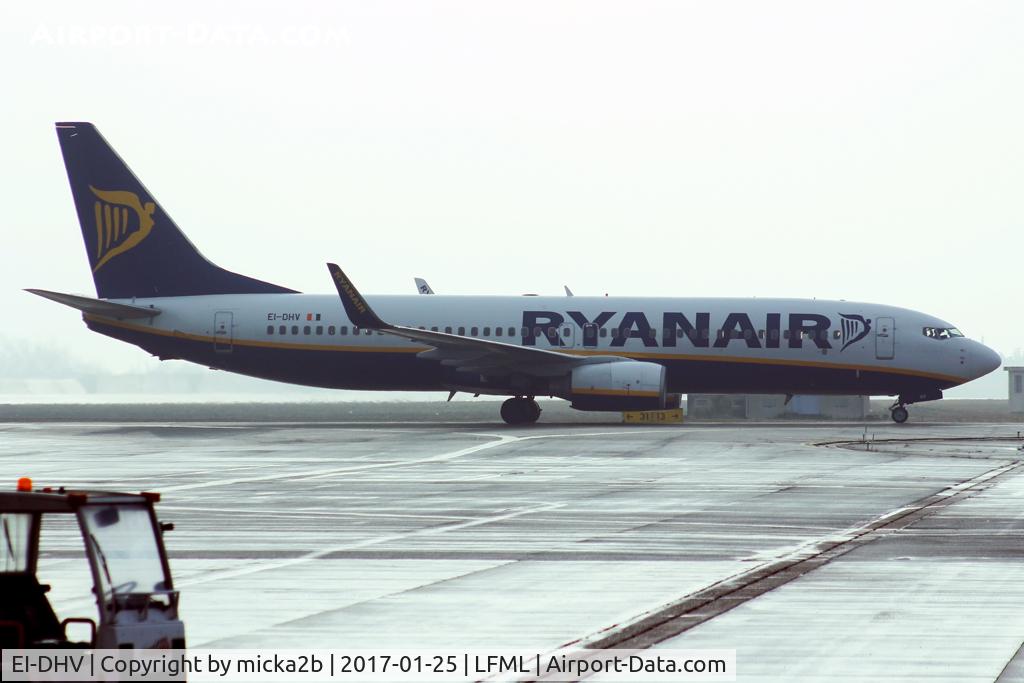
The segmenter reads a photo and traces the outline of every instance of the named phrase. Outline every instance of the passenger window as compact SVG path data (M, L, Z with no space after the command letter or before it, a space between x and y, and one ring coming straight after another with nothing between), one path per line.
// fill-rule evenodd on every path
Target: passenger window
M705 328L703 330L702 328L700 335L702 340L708 340L710 335L709 330L710 329Z
M340 326L339 329L339 334L343 336L347 336L348 332L348 327L346 326Z
M611 335L613 339L618 339L620 335L621 330L618 328L611 328Z
M335 333L335 326L331 325L327 327L327 334L332 337Z
M772 330L771 331L770 338L773 340L778 340L780 335L778 329L774 329Z
M752 332L753 331L749 329L745 329L744 331L743 329L743 338L748 339L749 339L753 336Z
M292 326L291 330L291 334L294 335L298 335L299 331L299 330L298 326Z
M563 329L563 337L569 338L568 337L570 336L571 332L570 328L567 327Z
M284 335L288 332L286 326L282 325L280 325L278 331L280 335Z
M322 335L323 333L323 326L317 325L315 331L316 335Z
M458 330L458 335L461 336L465 336L465 327L459 325Z
M603 338L607 337L608 330L607 329L602 327L599 331L599 336Z
M790 340L791 333L789 329L787 329L783 331L783 338L788 340L789 338Z
M758 336L760 339L764 339L765 337L765 331L764 329L760 329L759 331L758 329Z
M490 327L484 327L483 330L483 336L488 337L486 336L490 336Z
M508 330L508 336L510 337L514 337L515 335L515 328L513 327L509 327Z
M648 335L650 339L655 339L656 337L656 331L654 328L650 328L648 334Z
M841 331L836 329L833 333L833 338L837 340L840 339L841 335Z
M429 329L434 332L438 332L439 330L440 329L436 326L433 326Z
M360 330L357 326L353 326L352 331L353 336L356 336L360 334Z
M451 334L452 332L452 327L448 326L447 325L444 329L445 333L447 334Z
M369 336L373 334L373 330L369 329L364 329L363 331L364 335Z
M274 326L272 325L268 325L267 328L267 334L269 335L273 335L274 331Z
M311 333L311 327L307 325L303 327L303 334L306 335L310 335Z
M501 327L496 327L495 330L495 336L497 337L501 337L503 332L503 328ZM487 328L485 328L485 335L487 331Z
M474 326L475 327L471 327L470 334L470 336L475 337L477 337L479 332L478 327Z
M684 335L684 330L681 328L676 328L676 337L681 339Z
M556 328L552 327L548 327L546 331L546 336L550 338L551 337L555 337L557 336L557 332Z

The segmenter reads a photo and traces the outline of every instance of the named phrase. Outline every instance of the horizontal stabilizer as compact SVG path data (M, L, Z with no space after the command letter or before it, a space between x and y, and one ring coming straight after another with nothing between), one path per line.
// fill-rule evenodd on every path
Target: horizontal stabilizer
M38 289L26 289L26 291L84 312L110 318L122 319L143 318L150 318L160 314L160 309L119 303L87 297Z

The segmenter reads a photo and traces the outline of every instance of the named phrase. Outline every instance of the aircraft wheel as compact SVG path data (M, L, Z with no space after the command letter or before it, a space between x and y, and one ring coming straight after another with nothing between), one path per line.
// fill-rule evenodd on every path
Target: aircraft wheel
M896 406L891 411L891 419L898 424L906 422L909 416L908 410L903 406Z
M522 397L514 397L505 401L502 405L500 412L501 417L507 424L514 425L530 423L535 422L539 417L541 410L534 400Z
M506 400L502 405L500 411L501 418L508 424L513 425L524 423L525 412L522 407L524 399L520 397L514 397Z

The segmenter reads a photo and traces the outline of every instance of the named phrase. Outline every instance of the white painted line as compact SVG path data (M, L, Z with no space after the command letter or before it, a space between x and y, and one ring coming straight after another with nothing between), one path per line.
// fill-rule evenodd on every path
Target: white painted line
M334 553L360 549L371 546L421 536L437 535L506 520L539 512L544 512L564 506L564 503L548 503L546 504L464 522L387 535L320 549L298 557L266 564L229 569L209 574L198 578L177 583L176 586L189 586L238 577L255 573L292 566L318 559Z
M270 481L282 479L313 479L354 472L388 468L405 467L434 462L445 462L493 448L521 441L562 438L577 438L598 436L631 435L661 430L637 430L631 429L612 432L601 432L546 434L528 436L482 433L464 433L475 438L488 437L496 440L446 453L403 461L396 461L335 468L325 468L303 471L286 471L269 474L161 487L161 493L168 492L192 490L237 484Z

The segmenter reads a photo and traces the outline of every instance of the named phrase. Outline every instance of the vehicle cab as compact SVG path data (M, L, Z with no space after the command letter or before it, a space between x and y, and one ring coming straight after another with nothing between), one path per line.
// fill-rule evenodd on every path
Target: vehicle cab
M0 492L0 644L4 648L90 647L95 648L185 648L184 626L178 615L179 592L174 589L162 535L174 526L159 523L153 507L160 497L155 493L137 494L43 488L33 492L30 479L22 478L15 491ZM59 515L71 517L83 543L99 617L73 617L59 620L48 598L50 586L39 582L37 575L43 524ZM73 623L89 626L89 642L69 642L67 626Z

